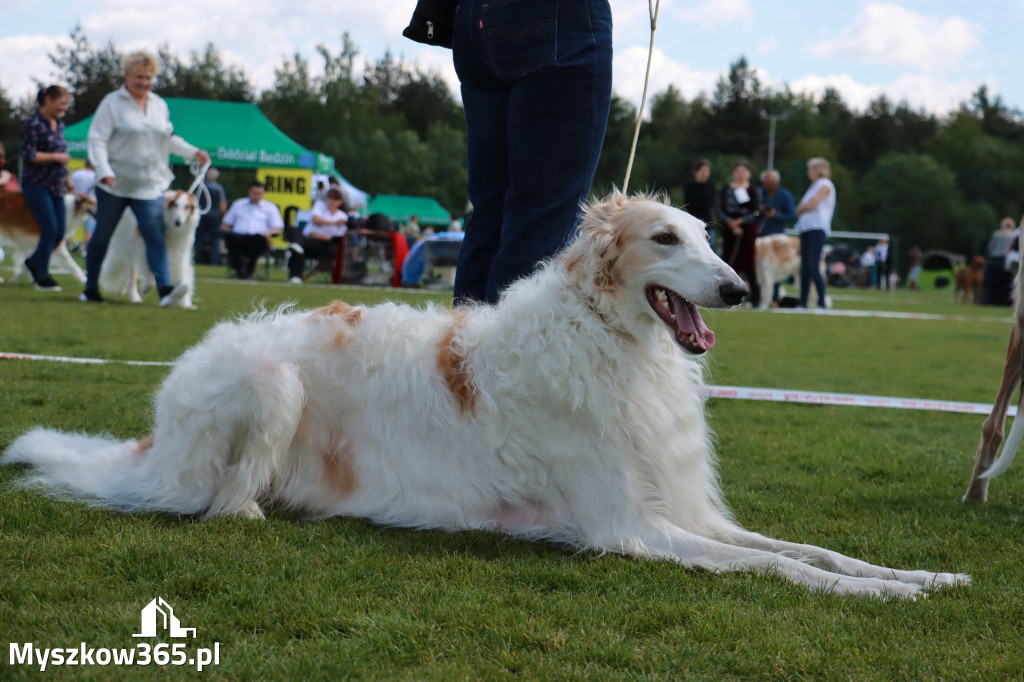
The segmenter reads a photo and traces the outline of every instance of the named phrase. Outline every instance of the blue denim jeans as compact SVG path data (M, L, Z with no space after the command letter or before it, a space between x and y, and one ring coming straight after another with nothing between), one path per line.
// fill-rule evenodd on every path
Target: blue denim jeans
M817 292L819 308L825 308L825 282L820 270L820 263L823 249L827 239L825 231L816 229L800 233L801 261L800 284L800 307L806 308L809 297L810 284L813 282Z
M49 263L53 251L64 238L66 229L66 212L63 197L55 197L48 189L25 180L22 185L22 192L24 200L40 229L40 238L35 250L27 259L39 280L49 277Z
M135 199L113 195L97 185L97 222L95 230L88 244L86 260L86 289L98 289L100 270L115 229L125 210L130 207L136 218L145 246L148 265L153 274L157 287L165 287L171 284L170 280L167 250L164 236L163 215L163 199Z
M513 281L532 273L538 263L558 252L570 239L579 221L581 205L587 198L600 155L610 108L612 51L612 19L608 0L461 0L457 11L453 50L454 64L459 77L466 120L469 177L468 192L473 208L459 256L454 295L456 302L477 301L496 302L502 290Z

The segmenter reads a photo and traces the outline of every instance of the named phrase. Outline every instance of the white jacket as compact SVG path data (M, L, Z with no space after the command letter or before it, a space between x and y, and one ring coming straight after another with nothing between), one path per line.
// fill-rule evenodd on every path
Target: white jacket
M93 117L88 134L88 155L96 171L97 187L118 196L139 199L158 199L170 185L174 177L169 165L170 152L189 160L200 150L174 134L167 105L159 96L149 93L145 111L141 110L124 86L104 97ZM115 180L113 188L100 184L101 179L112 176Z

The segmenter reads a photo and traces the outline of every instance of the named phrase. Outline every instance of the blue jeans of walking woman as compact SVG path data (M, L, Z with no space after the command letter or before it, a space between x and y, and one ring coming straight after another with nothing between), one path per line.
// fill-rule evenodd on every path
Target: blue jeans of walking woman
M824 246L827 240L826 231L817 229L803 232L799 234L801 253L800 292L800 308L807 308L811 283L813 282L818 296L818 308L825 308L825 282L820 270L820 263Z
M95 230L89 242L86 259L86 290L98 290L99 277L103 261L109 246L110 240L119 221L127 208L131 209L136 218L140 233L144 241L148 265L153 274L158 289L164 289L170 285L170 279L167 250L164 236L163 215L163 199L135 199L113 195L97 185L97 222Z
M23 198L40 229L40 238L35 250L26 260L36 280L45 280L49 275L49 264L52 253L64 238L66 229L66 211L63 196L54 196L49 189L25 180L22 185Z
M466 121L468 157L468 195L473 207L459 255L454 294L456 302L480 301L495 303L505 286L533 272L537 264L565 247L580 219L580 205L587 199L603 143L611 96L612 22L609 0L461 0L456 17L453 51L454 64L459 77Z

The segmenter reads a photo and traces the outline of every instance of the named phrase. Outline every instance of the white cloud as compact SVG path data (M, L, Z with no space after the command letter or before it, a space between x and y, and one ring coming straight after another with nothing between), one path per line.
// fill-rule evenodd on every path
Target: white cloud
M52 36L42 35L21 35L16 36L0 38L0 64L17 64L19 68L6 70L0 76L0 84L12 99L16 101L25 98L34 99L37 89L33 80L33 76L47 83L53 72L53 67L47 54L56 48L59 41ZM12 77L6 74L16 74Z
M844 102L854 111L864 111L871 101L884 94L894 106L906 100L913 109L923 109L930 113L941 115L953 109L963 102L968 101L978 86L977 81L960 79L952 82L941 76L904 74L891 83L879 85L868 85L857 81L847 74L829 76L808 75L789 84L792 91L811 94L819 98L829 86L839 92Z
M930 73L961 67L969 55L980 46L980 35L982 30L979 26L959 17L938 18L923 15L895 4L869 3L859 17L835 39L823 41L811 46L809 52L818 57L846 56L863 59L873 63L896 64Z
M750 6L748 0L707 0L689 7L679 8L673 13L675 18L687 24L695 24L703 30L715 30L735 22L741 22L749 26L753 15L753 11Z
M680 90L685 99L693 99L702 92L712 93L716 83L721 74L717 73L696 71L682 63L671 60L662 51L655 47L652 60L650 84L648 88L648 99L654 94L663 91L671 84ZM648 48L641 46L634 46L625 49L615 55L613 61L613 87L616 94L639 106L642 97L648 53Z

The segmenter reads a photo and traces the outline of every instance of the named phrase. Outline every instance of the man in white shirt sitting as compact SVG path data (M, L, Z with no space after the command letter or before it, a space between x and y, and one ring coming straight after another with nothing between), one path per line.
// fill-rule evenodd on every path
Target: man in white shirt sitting
M348 217L344 210L344 196L338 188L331 188L325 193L323 201L317 201L313 207L310 221L304 228L302 233L303 237L299 243L300 249L292 249L289 262L290 282L298 284L302 283L306 257L317 258L328 258L333 256L341 240L347 232Z
M235 200L222 220L222 227L225 233L224 238L228 253L229 264L234 268L236 279L250 279L260 256L267 252L271 245L271 238L282 231L284 224L277 206L264 198L266 186L261 182L255 181L250 184L246 198Z

